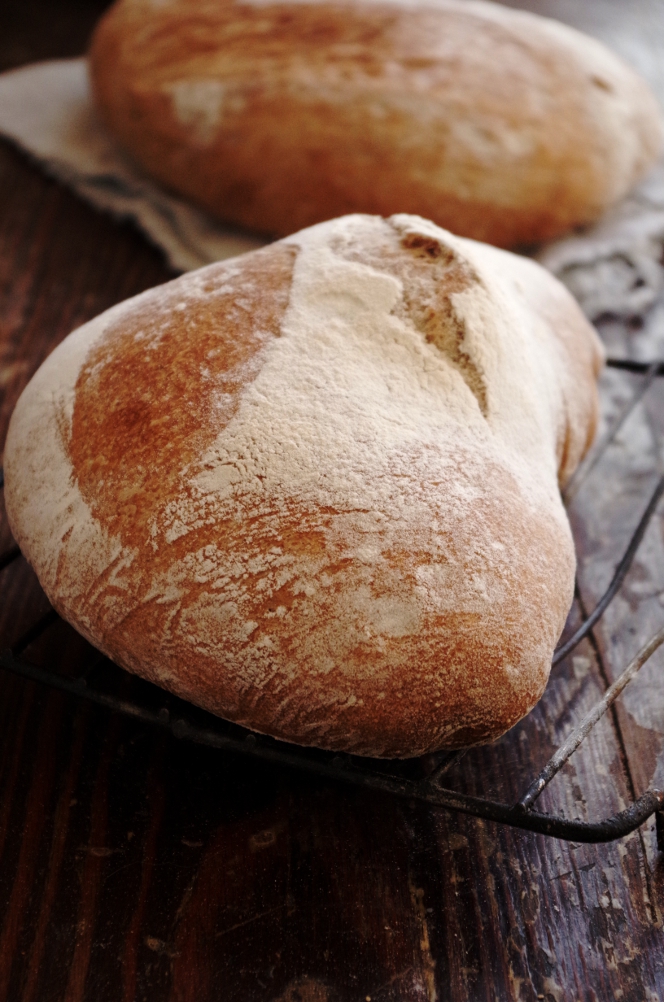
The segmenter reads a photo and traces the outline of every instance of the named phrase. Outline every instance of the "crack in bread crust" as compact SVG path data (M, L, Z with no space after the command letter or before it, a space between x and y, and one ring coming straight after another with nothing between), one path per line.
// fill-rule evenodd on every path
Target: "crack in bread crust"
M360 251L350 242L343 246L339 242L337 251L349 260L361 261L398 278L403 286L402 296L393 309L393 314L408 321L446 356L459 372L476 399L483 415L487 416L487 392L484 377L465 347L466 329L464 319L457 314L454 305L454 294L468 289L480 281L467 261L442 241L428 234L422 234L417 228L405 229L393 219L386 221L383 231L373 235L373 240L366 239Z

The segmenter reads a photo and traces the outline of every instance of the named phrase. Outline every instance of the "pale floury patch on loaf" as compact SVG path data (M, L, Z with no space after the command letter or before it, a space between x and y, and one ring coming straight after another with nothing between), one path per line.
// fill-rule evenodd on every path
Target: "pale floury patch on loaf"
M311 228L265 250L188 275L117 307L69 337L46 362L18 403L6 445L7 505L13 530L57 609L118 662L231 719L288 740L368 754L405 756L496 737L528 710L543 690L553 649L572 599L574 548L556 483L578 463L594 430L598 343L567 292L534 263L454 236L419 218L350 216ZM179 413L167 393L175 383Z
M186 79L173 83L170 88L176 116L183 125L192 127L199 140L204 143L212 139L219 125L222 116L225 89L222 81L203 79Z

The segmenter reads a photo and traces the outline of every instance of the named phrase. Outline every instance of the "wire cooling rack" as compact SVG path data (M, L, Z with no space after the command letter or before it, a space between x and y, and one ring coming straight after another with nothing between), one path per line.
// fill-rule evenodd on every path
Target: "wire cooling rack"
M0 668L84 699L171 732L176 737L324 777L394 794L565 840L590 843L608 842L626 836L655 814L658 849L664 852L664 791L651 789L621 812L597 822L584 822L533 810L538 797L658 647L664 643L664 627L652 637L586 716L582 719L514 805L458 793L443 786L443 777L466 751L443 752L407 762L375 760L296 747L254 733L208 714L148 683L140 682L140 696L129 700L92 683L102 664L111 664L99 654L76 678L30 662L21 655L59 619L52 609L31 626L13 646L0 651ZM618 593L664 492L664 474L649 498L626 549L601 600L572 637L554 653L554 667L588 635ZM649 364L609 358L608 366L629 371L642 377L637 389L604 436L600 439L567 486L564 497L571 500L655 380L664 375L664 360ZM21 557L15 545L0 555L0 571ZM113 665L113 671L122 677L127 674Z

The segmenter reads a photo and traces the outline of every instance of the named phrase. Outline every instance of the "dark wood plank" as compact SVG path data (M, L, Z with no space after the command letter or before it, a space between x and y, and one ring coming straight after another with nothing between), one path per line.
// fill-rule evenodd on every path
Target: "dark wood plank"
M609 582L616 555L635 526L661 471L661 448L664 417L664 384L657 379L573 504L572 512L576 530L584 538L579 570L579 583L585 607L592 608ZM602 671L608 683L612 681L647 640L660 628L664 618L664 516L660 506L623 588L594 633ZM650 787L664 788L664 659L658 651L616 705L614 721L634 792L639 795ZM610 422L638 387L639 378L620 372L608 372L604 378L605 423ZM640 354L647 348L647 333L606 323L605 337L616 354L629 356L635 352L637 334Z

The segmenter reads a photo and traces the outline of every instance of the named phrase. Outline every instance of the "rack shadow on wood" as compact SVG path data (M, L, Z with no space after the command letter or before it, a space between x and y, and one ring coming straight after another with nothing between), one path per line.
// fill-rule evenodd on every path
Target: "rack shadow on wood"
M597 822L585 822L534 811L533 806L539 796L649 658L664 642L664 627L653 636L575 728L514 805L461 794L442 785L444 774L458 761L465 751L444 752L405 762L375 760L296 747L257 734L208 714L148 683L140 682L140 698L127 699L91 681L102 665L112 670L112 688L119 689L125 672L100 655L76 678L51 669L41 667L23 658L23 652L59 620L52 608L29 628L13 646L0 651L0 668L171 732L176 737L229 752L247 755L279 766L301 770L326 778L378 790L565 840L589 843L609 842L627 835L655 814L658 850L664 851L664 791L649 790L623 811ZM664 475L660 476L604 595L574 635L554 653L553 664L559 663L588 635L619 591L664 492ZM644 363L609 358L608 366L633 372L643 378L634 395L567 485L564 497L569 500L594 469L628 417L656 379L664 375L664 361ZM20 558L19 547L13 546L0 556L0 572Z

